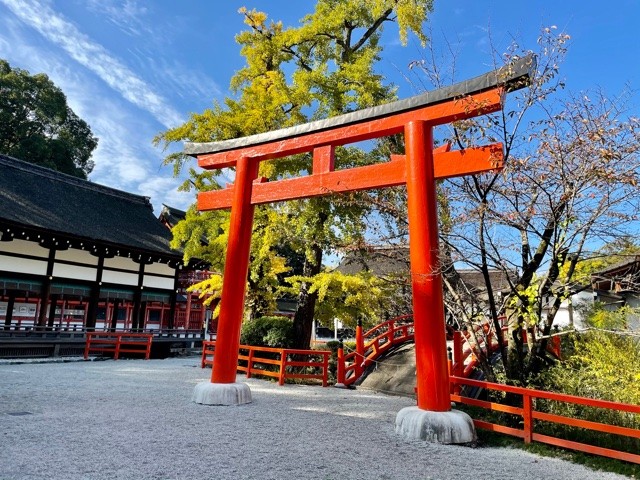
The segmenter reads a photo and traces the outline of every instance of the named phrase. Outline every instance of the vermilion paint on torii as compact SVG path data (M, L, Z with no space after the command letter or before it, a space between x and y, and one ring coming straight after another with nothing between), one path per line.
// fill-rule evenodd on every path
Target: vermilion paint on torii
M235 383L249 259L254 207L259 204L401 185L407 185L411 276L413 297L418 407L423 410L450 411L450 403L442 284L438 266L438 225L435 180L502 169L502 144L497 144L457 151L433 147L433 127L501 110L505 93L527 84L534 61L532 57L525 57L512 65L456 85L397 102L295 127L233 140L203 144L186 143L185 153L196 156L201 167L207 169L236 167L235 183L223 190L205 192L198 194L198 210L232 208L216 346L211 383ZM341 170L334 169L335 147L394 134L404 134L406 155L392 155L388 162ZM306 176L269 182L257 176L260 162L309 152L313 155L312 171Z

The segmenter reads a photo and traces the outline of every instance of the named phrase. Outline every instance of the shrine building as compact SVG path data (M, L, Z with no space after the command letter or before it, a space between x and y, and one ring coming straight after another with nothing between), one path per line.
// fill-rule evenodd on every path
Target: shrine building
M154 214L149 198L128 193L71 176L0 154L0 331L56 330L60 331L118 329L202 329L206 311L199 302L191 302L191 294L185 293L186 284L199 272L192 266L183 265L181 252L170 249L171 231Z

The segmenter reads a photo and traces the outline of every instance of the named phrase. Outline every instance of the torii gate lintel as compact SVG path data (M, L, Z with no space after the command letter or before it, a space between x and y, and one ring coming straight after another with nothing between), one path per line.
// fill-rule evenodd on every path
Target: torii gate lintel
M252 189L251 202L254 205L354 191L397 186L406 184L406 155L392 154L390 161L366 166L356 167L344 170L333 170L333 159L329 160L325 157L317 158L316 152L329 150L328 146L314 149L314 156L312 173L305 176L269 182L264 178L259 178L254 181ZM434 176L437 180L459 176L479 173L502 168L502 158L503 144L495 143L490 145L452 151L442 147L433 150ZM202 211L231 208L233 203L234 184L229 184L226 189L199 193L198 198L198 209Z

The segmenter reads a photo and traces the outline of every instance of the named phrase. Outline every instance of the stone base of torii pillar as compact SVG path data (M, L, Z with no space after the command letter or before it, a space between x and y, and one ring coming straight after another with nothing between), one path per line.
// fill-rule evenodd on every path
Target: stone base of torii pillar
M466 413L454 409L449 411L438 412L423 410L416 406L404 408L397 413L395 431L406 438L426 441L431 443L450 444L465 444L475 442L477 438L473 421Z
M192 401L199 404L229 406L246 404L252 402L251 390L247 384L243 383L223 383L201 382L195 386L192 396Z

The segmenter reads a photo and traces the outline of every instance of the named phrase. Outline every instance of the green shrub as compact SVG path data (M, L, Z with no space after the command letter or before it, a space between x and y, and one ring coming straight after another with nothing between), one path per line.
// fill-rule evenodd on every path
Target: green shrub
M291 348L294 344L294 340L293 321L286 317L274 316L264 316L243 323L241 333L240 343L245 345L275 347L273 348Z
M343 342L345 353L345 354L356 350L356 342L354 341L345 341Z
M329 357L328 375L329 379L329 383L335 383L337 380L337 353L340 346L340 341L336 340L331 340L322 345L314 346L313 349L316 350L327 350L331 351L331 355Z
M334 353L336 353L340 345L340 341L336 340L331 340L326 342L326 345L322 346L323 347L319 349L323 349L330 350Z

